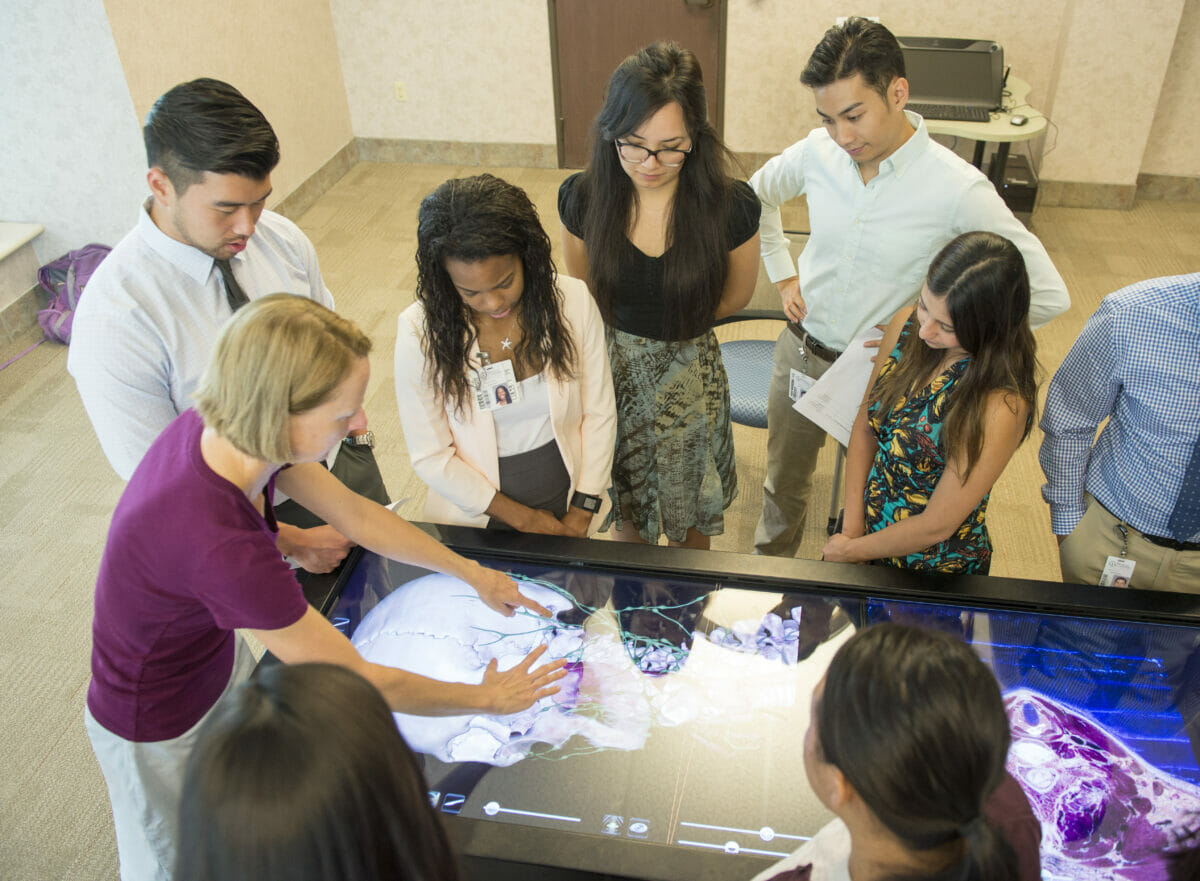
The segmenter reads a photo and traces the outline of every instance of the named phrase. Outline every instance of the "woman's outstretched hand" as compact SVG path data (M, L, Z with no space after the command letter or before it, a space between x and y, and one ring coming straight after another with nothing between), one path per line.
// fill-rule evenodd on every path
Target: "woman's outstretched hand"
M551 611L533 600L521 594L512 578L497 570L479 566L477 572L468 582L477 592L484 603L490 608L507 617L511 616L520 608L525 608L543 617L551 616Z
M526 709L538 700L558 692L559 688L551 684L566 675L564 668L565 661L560 659L534 668L534 663L545 653L547 646L541 645L532 651L517 665L507 671L499 672L497 659L491 660L485 671L481 686L487 693L485 702L487 711L496 714L514 713Z

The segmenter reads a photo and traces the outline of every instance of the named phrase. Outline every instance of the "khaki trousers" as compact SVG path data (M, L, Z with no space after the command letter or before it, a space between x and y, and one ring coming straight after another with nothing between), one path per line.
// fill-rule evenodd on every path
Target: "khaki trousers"
M795 369L815 379L823 375L833 362L824 360L802 346L798 337L786 326L776 341L768 405L768 441L766 474L764 482L762 511L754 536L755 552L766 555L792 557L796 554L803 536L813 475L820 450L826 439L825 431L795 411L789 394L790 372Z
M1123 556L1136 562L1129 587L1192 593L1200 593L1200 551L1175 551L1149 542L1134 528L1126 524L1110 512L1093 497L1086 494L1087 509L1079 523L1059 547L1063 582L1097 585L1108 556ZM1122 555L1123 538L1119 528L1125 524L1128 538L1128 547Z
M114 734L99 724L85 705L85 728L108 788L116 833L121 881L169 881L174 876L176 852L179 838L178 813L186 764L204 723L224 698L239 684L249 678L257 662L240 634L235 634L235 658L229 683L218 700L194 726L179 737L159 742L133 742Z

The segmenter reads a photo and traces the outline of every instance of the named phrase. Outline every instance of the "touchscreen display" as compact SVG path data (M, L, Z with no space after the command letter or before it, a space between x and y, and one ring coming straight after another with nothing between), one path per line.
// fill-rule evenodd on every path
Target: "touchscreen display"
M691 578L622 575L595 569L479 559L516 577L523 592L555 612L550 620L525 612L507 619L487 609L466 584L366 554L329 615L368 659L449 681L478 682L492 659L506 670L539 645L568 662L560 692L521 713L430 718L395 714L400 731L422 758L432 802L440 812L480 821L713 854L728 868L719 877L749 878L767 863L790 853L833 818L807 785L801 755L812 689L857 623L891 620L950 630L968 641L997 674L1013 729L1008 769L1023 787L1043 828L1042 870L1046 879L1166 879L1160 857L1178 831L1200 817L1200 628L1104 620L788 591L771 592ZM659 852L641 877L690 879Z
M801 756L811 693L838 645L854 631L848 615L831 598L730 589L711 582L619 577L595 570L554 568L480 560L515 575L523 592L555 612L553 620L520 613L508 619L490 611L464 583L442 575L421 575L368 554L330 614L367 659L446 680L477 682L491 659L507 669L538 645L548 645L548 657L567 659L569 671L558 693L523 712L501 717L473 715L432 718L395 714L407 742L422 755L432 803L444 814L735 856L745 869L731 865L728 877L751 877L763 863L787 855L832 818L807 786Z
M1148 881L1167 878L1160 857L1181 830L1200 822L1200 632L1197 628L905 603L876 599L867 603L867 623L891 620L947 630L964 637L991 666L1000 683L1013 732L1007 770L1020 782L1043 829L1042 856L1043 878L1075 881L1121 879Z

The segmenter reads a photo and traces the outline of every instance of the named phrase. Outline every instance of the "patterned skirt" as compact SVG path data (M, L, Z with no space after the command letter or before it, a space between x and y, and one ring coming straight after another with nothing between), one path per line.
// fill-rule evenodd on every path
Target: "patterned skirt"
M723 512L737 495L737 478L731 425L729 388L716 337L712 332L686 341L661 341L637 336L609 327L606 332L617 406L617 438L612 487L613 506L608 523L621 528L628 517L644 540L654 544L662 533L671 541L683 542L690 527L709 537L724 532Z

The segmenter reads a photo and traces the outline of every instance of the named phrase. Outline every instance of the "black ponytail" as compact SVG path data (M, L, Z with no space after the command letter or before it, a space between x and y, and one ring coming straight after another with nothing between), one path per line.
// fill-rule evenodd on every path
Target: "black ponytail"
M840 648L827 671L823 693L815 708L819 748L825 761L835 765L884 827L914 854L929 854L926 872L897 875L894 881L1012 881L1019 876L1017 857L1007 842L983 815L984 803L1004 778L1010 733L1001 695L993 674L965 643L947 634L892 624L880 624L857 633Z

